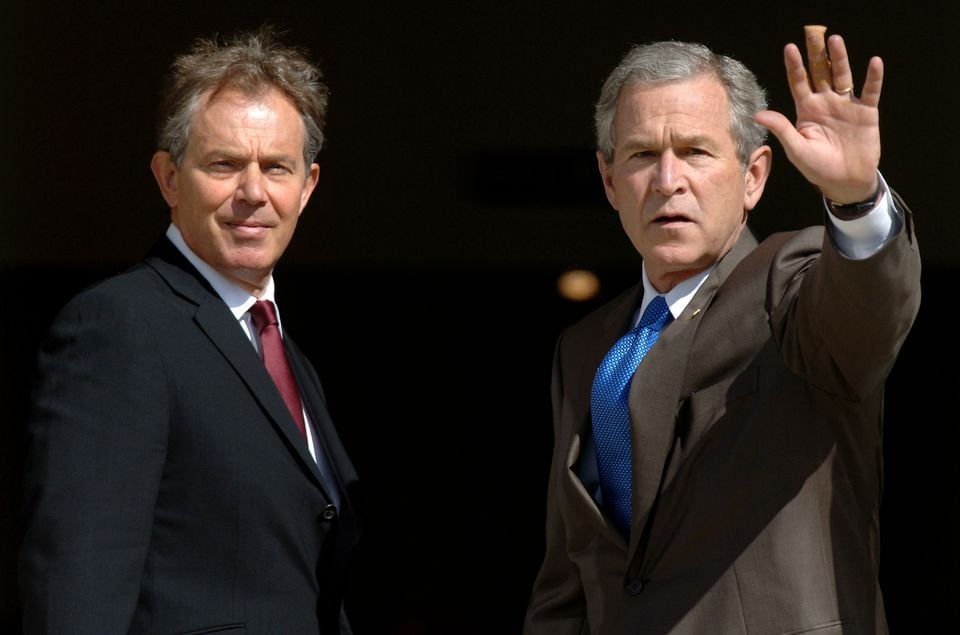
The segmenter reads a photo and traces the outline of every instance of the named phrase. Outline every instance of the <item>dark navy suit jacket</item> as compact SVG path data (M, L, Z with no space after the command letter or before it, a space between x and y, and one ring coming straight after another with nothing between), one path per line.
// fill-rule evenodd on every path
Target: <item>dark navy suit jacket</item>
M28 429L29 448L25 478L25 533L18 564L25 632L32 633L336 633L349 630L342 609L346 565L359 533L355 486L357 478L328 413L317 373L287 335L284 341L319 445L326 450L338 478L339 509L260 358L226 304L166 238L144 262L77 295L57 316L39 354L38 377Z

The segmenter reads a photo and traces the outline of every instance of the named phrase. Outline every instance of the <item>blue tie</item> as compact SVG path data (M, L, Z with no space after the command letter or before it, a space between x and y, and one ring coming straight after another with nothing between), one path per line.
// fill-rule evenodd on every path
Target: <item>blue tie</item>
M591 405L593 432L596 449L603 505L625 537L629 537L632 515L632 484L631 429L628 405L628 396L632 377L641 361L658 339L661 331L671 318L664 296L657 296L647 306L638 325L620 338L606 355L597 369L592 388Z

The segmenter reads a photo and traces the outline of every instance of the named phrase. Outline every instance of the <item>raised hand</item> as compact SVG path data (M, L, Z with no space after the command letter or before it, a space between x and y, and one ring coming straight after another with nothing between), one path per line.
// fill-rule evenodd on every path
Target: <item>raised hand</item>
M883 63L879 57L871 57L860 96L855 95L853 78L844 40L835 34L824 40L825 27L805 27L807 52L810 70L808 74L798 47L791 43L784 48L784 61L788 80L796 111L796 125L792 124L783 114L768 110L757 113L755 120L766 127L778 138L788 158L807 180L819 188L828 199L840 204L857 202L869 199L877 189L877 172L880 156L879 114L878 107L883 78Z

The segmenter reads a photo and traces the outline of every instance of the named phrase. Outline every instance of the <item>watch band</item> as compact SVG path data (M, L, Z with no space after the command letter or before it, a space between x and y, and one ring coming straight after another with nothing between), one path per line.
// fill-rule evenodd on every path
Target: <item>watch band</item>
M880 197L883 190L881 182L878 180L877 187L873 195L864 201L842 204L826 199L832 213L842 220L851 220L865 215L875 207Z

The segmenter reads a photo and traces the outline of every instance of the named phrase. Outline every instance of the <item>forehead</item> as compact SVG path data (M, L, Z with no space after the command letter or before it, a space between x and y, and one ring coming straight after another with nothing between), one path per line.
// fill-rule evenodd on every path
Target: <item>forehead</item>
M636 84L625 87L619 96L615 118L615 130L623 133L617 135L619 141L636 132L650 132L668 126L674 133L693 134L729 135L730 117L728 99L725 90L716 76L707 74L688 79L654 84Z
M266 134L280 138L293 138L297 143L303 140L305 133L305 128L300 114L292 100L282 92L274 88L269 88L252 94L236 88L227 87L216 91L211 89L201 95L191 118L191 138L195 134L199 136L230 134L240 131L261 135Z

